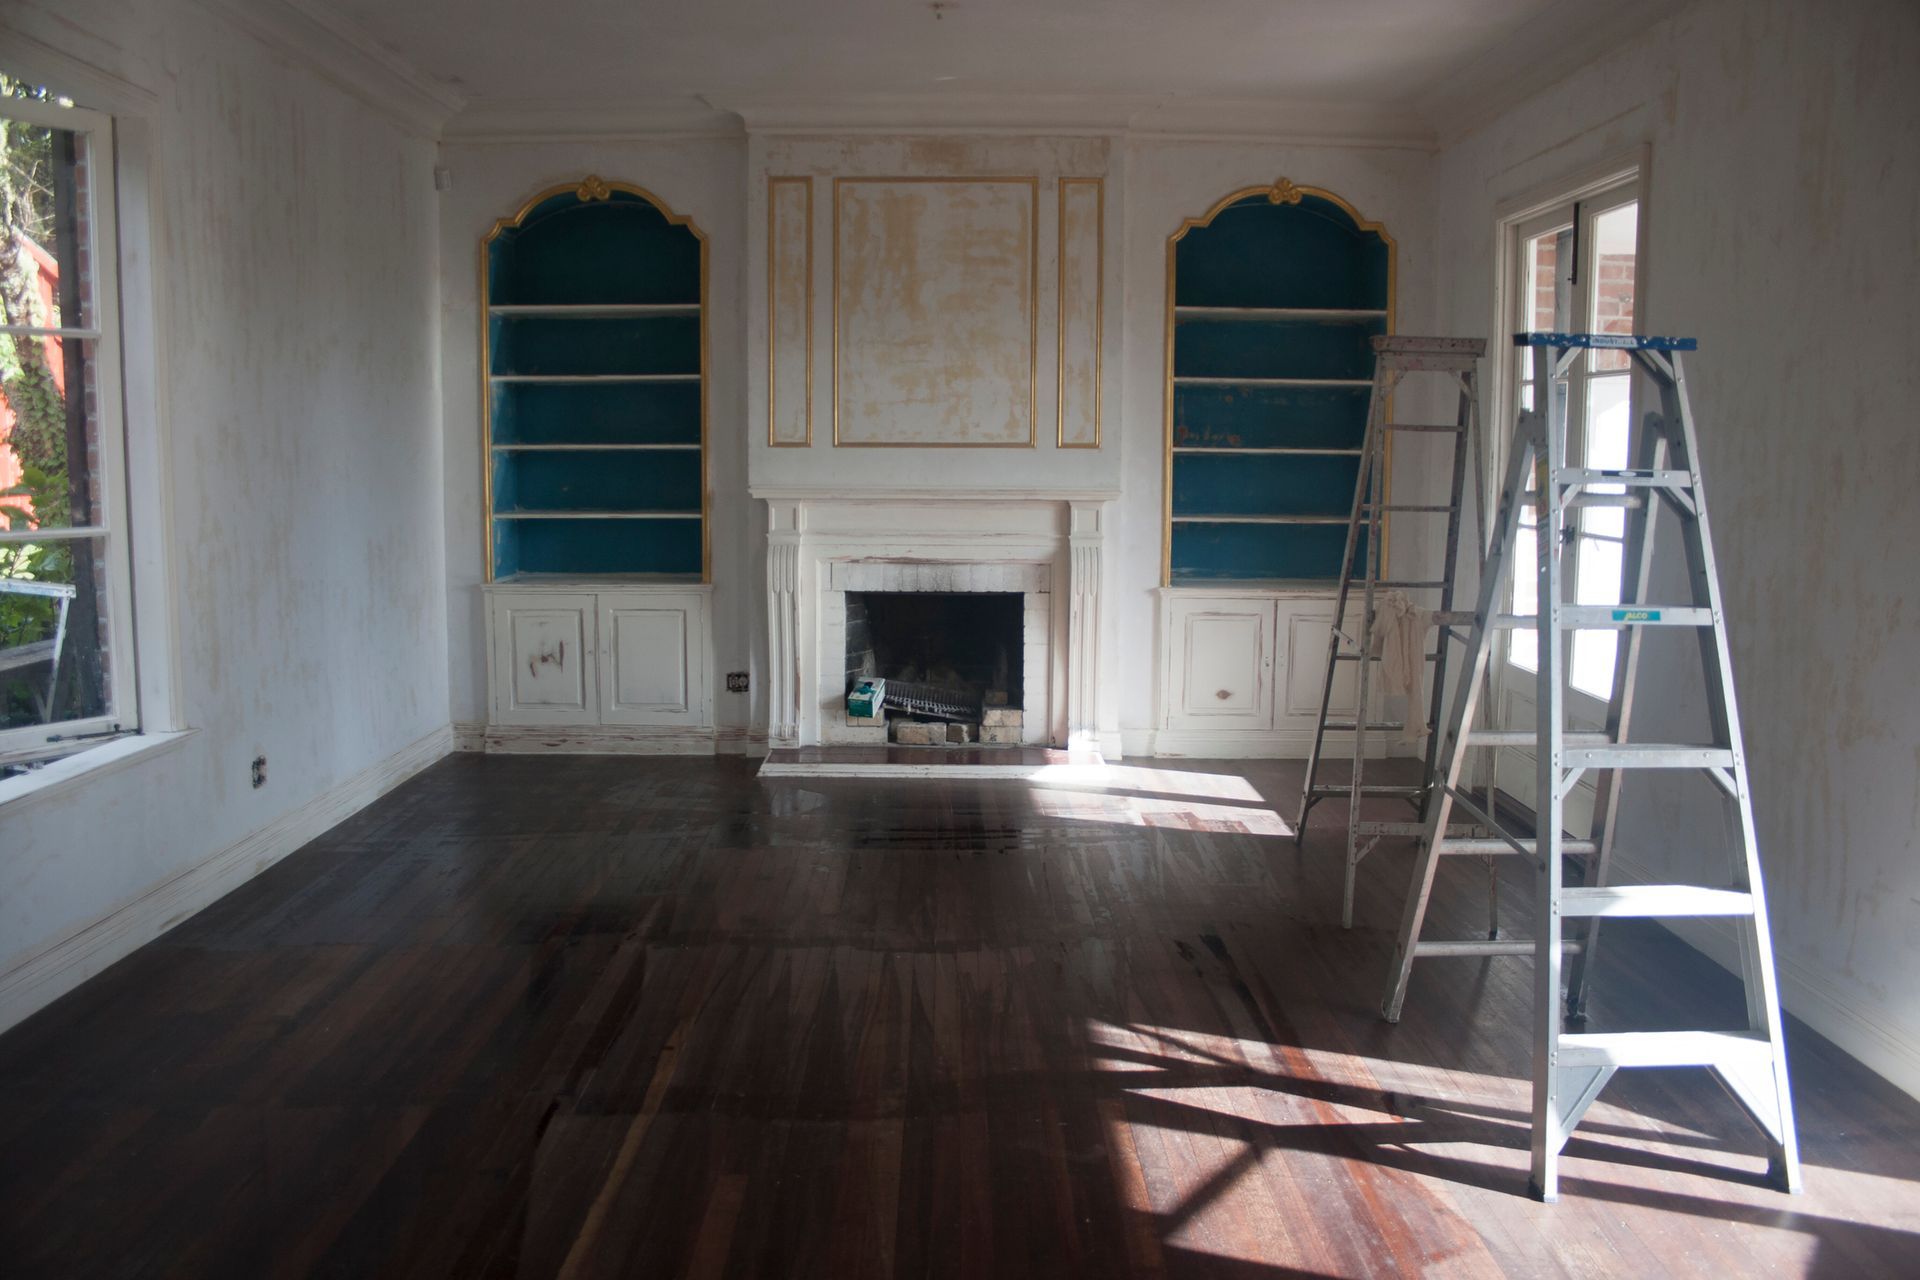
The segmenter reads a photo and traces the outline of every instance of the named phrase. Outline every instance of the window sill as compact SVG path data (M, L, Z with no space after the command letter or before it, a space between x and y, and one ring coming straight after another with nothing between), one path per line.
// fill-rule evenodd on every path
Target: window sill
M133 734L66 756L30 773L0 780L0 817L9 816L19 807L36 800L58 795L96 777L109 773L167 751L193 736L194 729L176 732Z

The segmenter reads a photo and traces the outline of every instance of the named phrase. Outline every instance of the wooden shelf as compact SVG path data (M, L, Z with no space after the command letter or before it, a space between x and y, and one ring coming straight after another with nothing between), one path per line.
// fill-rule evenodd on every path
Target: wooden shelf
M698 316L702 311L699 303L672 303L668 304L494 304L487 308L488 315L502 318L523 317L540 317L572 319L620 318L666 316Z
M495 520L568 519L661 520L701 520L701 511L640 511L572 510L515 511L501 510L494 513Z
M699 451L702 447L699 443L536 443L532 444L496 443L491 446L495 452L569 452L602 451L618 452L629 451Z
M562 375L496 374L489 376L489 382L503 384L608 384L631 383L697 383L702 379L699 373L669 374L596 374Z
M1324 448L1280 446L1174 446L1173 453L1177 455L1249 455L1270 456L1275 455L1360 457L1363 450L1357 447Z
M1388 313L1382 309L1310 308L1180 305L1175 307L1175 318L1261 321L1284 320L1352 320L1385 319Z
M1258 377L1176 376L1173 380L1175 385L1322 387L1359 388L1371 389L1372 383L1370 379L1335 379Z
M1173 524L1247 524L1270 525L1347 525L1350 516L1342 515L1175 515L1171 518Z

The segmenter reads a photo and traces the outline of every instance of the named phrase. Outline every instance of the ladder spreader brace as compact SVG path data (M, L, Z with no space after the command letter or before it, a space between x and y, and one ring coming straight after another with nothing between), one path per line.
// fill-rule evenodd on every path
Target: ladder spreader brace
M1304 840L1308 815L1319 800L1344 794L1348 800L1342 904L1342 927L1351 927L1357 867L1383 836L1415 837L1423 831L1428 802L1425 780L1432 777L1450 641L1460 641L1471 614L1452 612L1464 488L1471 454L1476 518L1475 555L1484 547L1485 527L1477 365L1485 350L1485 340L1443 337L1379 336L1372 339L1375 362L1367 425L1356 482L1329 639L1322 697L1294 832L1296 844ZM1439 592L1437 606L1430 616L1439 637L1430 650L1422 637L1423 662L1433 668L1421 785L1367 785L1364 776L1368 734L1402 730L1403 725L1373 722L1368 714L1377 649L1378 592L1395 589ZM1388 441L1395 433L1447 434L1452 444L1449 497L1445 503L1389 503L1386 493ZM1438 579L1396 580L1381 578L1383 530L1387 513L1443 515L1447 523L1442 571ZM1391 400L1402 380L1409 374L1441 375L1459 391L1455 421L1448 424L1392 421ZM1331 783L1320 778L1328 731L1352 733L1353 763L1345 781ZM1415 821L1368 821L1361 817L1365 797L1397 797L1413 807ZM1332 706L1337 676L1344 662L1357 665L1355 713L1335 715ZM1356 635L1347 635L1347 607L1357 581L1363 601ZM1420 696L1408 696L1406 715L1411 720Z
M1562 378L1589 349L1623 349L1658 390L1660 409L1646 416L1631 469L1567 467L1563 397L1547 395L1548 413L1524 412L1516 429L1459 685L1453 702L1383 1003L1384 1017L1398 1021L1415 959L1527 954L1535 961L1531 1186L1542 1200L1557 1199L1559 1154L1576 1124L1617 1069L1625 1067L1709 1067L1766 1136L1771 1181L1788 1192L1801 1186L1774 964L1724 615L1681 353L1696 348L1693 339L1547 333L1514 337L1550 363L1545 386ZM1602 917L1729 918L1739 931L1748 1023L1742 1030L1568 1032L1563 1021L1583 1023ZM1701 771L1731 805L1740 848L1730 854L1727 886L1613 884L1611 864L1623 771L1644 768ZM1432 941L1420 936L1440 859L1465 852L1523 855L1536 870L1535 937L1529 941ZM1702 745L1632 742L1628 734L1643 633L1656 625L1693 629L1699 636L1712 741ZM1456 839L1447 826L1454 805L1477 809L1461 787L1469 750L1531 747L1537 763L1533 834L1519 835L1498 825L1491 807L1473 813L1491 831L1488 839ZM1623 577L1618 605L1564 604L1560 557L1583 506L1624 506ZM1532 732L1472 727L1490 676L1493 632L1517 628L1538 629L1537 720ZM1604 732L1581 734L1564 729L1567 632L1594 628L1623 630ZM1650 602L1656 512L1664 507L1678 519L1691 599L1671 604ZM1495 612L1510 588L1521 505L1537 508L1537 617ZM1596 774L1596 800L1588 837L1575 839L1564 833L1563 806L1568 793L1589 772ZM1588 860L1580 885L1564 884L1567 857Z

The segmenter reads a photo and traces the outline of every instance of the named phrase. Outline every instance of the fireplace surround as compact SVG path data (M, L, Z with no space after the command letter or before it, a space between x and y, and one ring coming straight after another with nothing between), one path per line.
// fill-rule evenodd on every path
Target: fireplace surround
M1108 612L1101 608L1111 494L994 494L969 497L943 491L863 495L755 488L768 510L767 677L770 746L833 745L869 740L846 718L848 592L1019 595L1020 632L1021 742L1118 756L1117 709L1106 670L1114 648L1102 638Z

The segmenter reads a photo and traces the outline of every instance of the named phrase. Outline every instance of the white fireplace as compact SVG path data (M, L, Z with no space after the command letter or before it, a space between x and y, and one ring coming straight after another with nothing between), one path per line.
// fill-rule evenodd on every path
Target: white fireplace
M999 492L968 497L948 492L888 492L866 495L755 488L768 510L767 678L770 746L830 745L861 740L845 719L847 593L852 592L1016 593L1021 597L1022 743L1099 751L1110 759L1119 754L1115 701L1105 671L1114 650L1103 638L1104 551L1112 494Z

